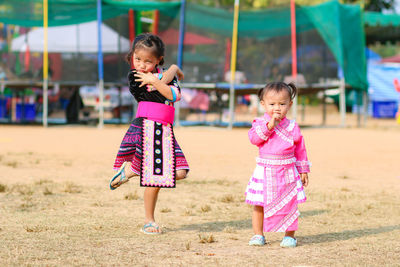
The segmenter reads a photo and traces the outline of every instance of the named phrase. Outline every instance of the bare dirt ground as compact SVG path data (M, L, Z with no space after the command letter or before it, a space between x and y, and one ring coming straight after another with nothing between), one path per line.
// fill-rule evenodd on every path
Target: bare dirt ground
M108 190L108 182L113 173L112 166L119 144L128 126L107 126L103 129L78 126L63 126L44 128L37 126L0 126L0 266L328 266L400 266L400 127L392 120L369 120L366 128L302 128L312 167L309 186L306 190L308 201L300 206L301 217L297 234L299 247L292 249L283 249L278 246L283 235L279 233L266 234L268 244L263 247L248 247L248 241L251 236L251 208L244 203L244 191L255 164L256 148L249 143L246 129L227 129L200 127L177 128L175 132L191 166L189 179L177 183L177 188L161 190L156 211L157 221L164 227L165 235L148 237L139 231L143 223L143 190L135 179L113 191ZM340 120L329 116L327 120L334 124ZM354 126L354 116L348 119ZM315 120L320 120L320 115L315 115ZM314 116L307 116L311 122Z

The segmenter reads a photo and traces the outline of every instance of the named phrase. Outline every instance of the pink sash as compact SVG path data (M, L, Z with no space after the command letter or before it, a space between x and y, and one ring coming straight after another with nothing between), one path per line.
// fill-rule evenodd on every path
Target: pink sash
M162 123L163 124L173 124L174 120L174 116L175 108L171 106L160 103L144 101L140 101L139 104L137 111L136 118L143 117L147 119Z

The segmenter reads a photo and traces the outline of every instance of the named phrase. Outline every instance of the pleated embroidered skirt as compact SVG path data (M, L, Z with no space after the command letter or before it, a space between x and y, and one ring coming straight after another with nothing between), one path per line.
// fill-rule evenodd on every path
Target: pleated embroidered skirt
M306 202L306 198L300 177L294 163L283 165L274 165L266 164L261 158L257 164L252 176L247 186L245 194L246 196L245 202L251 205L262 206L264 209L264 222L263 224L265 232L276 232L295 231L298 227L298 218L300 214L297 207L298 203Z
M132 122L122 141L115 160L113 168L117 170L126 161L132 162L132 171L141 177L140 186L170 187L175 187L175 171L182 169L189 170L189 166L181 149L175 138L171 124L165 125L154 121L141 118L136 118Z

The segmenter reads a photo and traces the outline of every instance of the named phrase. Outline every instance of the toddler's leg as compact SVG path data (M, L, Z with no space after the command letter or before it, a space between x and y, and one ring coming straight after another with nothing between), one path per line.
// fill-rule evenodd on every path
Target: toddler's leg
M263 228L264 212L264 208L261 206L254 206L252 217L252 222L253 230L256 235L263 235Z
M265 238L263 234L263 222L264 216L263 207L261 206L254 206L252 217L252 222L253 230L255 234L250 240L249 243L250 246L261 246L265 245Z
M293 248L297 246L297 241L294 237L295 233L295 231L287 231L286 230L285 235L280 245L281 247L286 248Z
M287 231L286 233L285 231L285 236L291 237L294 238L295 232L296 231Z
M160 189L159 187L146 187L144 191L144 200L145 216L145 220L146 224L151 222L155 222L154 213L158 196ZM161 230L155 223L154 225L156 226L147 228L145 229L149 232L161 232Z

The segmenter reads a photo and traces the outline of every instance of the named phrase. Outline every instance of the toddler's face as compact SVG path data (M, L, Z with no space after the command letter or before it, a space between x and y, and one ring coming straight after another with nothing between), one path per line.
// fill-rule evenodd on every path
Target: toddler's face
M158 65L162 58L158 58L153 55L150 50L146 49L136 49L133 54L133 64L135 68L137 71L146 73L148 72L152 72L157 65Z
M293 101L291 101L289 93L285 90L283 90L279 92L272 90L270 90L265 93L264 94L263 98L260 103L264 108L267 114L271 117L275 114L277 115L279 119L282 119L286 117L287 113L292 105Z

